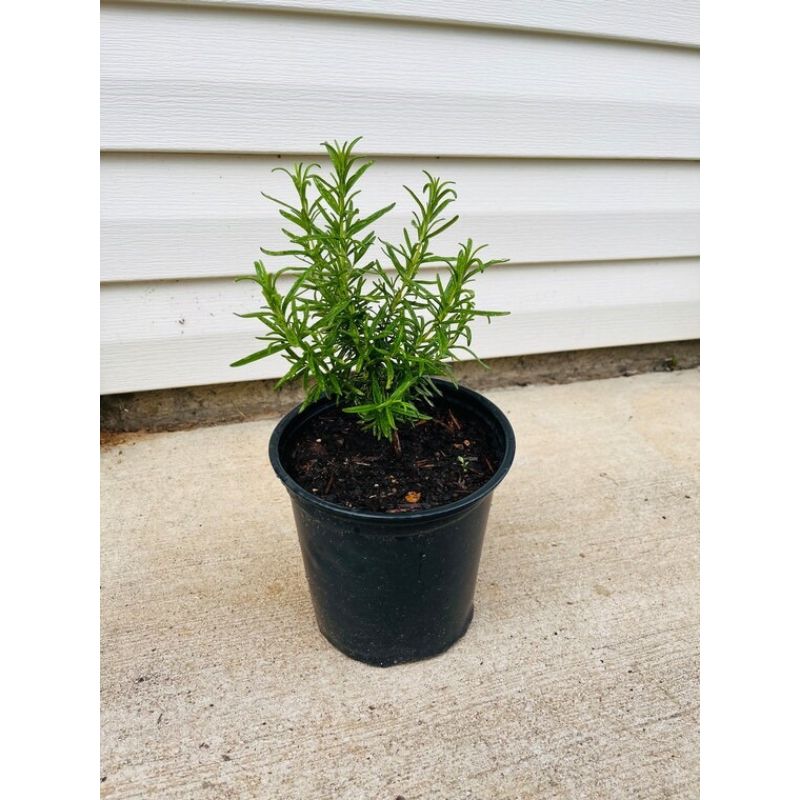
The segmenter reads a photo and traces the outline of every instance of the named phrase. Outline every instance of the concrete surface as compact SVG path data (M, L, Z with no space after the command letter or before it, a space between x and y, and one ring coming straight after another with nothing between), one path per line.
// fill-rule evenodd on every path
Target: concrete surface
M140 436L104 449L102 457L102 796L108 798L245 798L374 800L604 798L692 798L698 795L698 373L687 371L565 385L502 389L486 393L508 413L518 435L517 463L495 497L477 591L475 621L464 639L445 655L425 662L383 670L350 661L326 643L315 628L287 497L266 462L269 421Z

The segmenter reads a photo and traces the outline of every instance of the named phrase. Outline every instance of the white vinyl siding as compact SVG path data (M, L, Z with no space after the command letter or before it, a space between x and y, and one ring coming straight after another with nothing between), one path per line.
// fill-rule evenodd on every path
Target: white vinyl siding
M278 2L218 2L107 4L102 7L101 204L102 391L106 393L278 376L282 363L276 358L233 371L226 364L257 347L258 324L232 315L260 304L255 284L233 284L232 277L248 272L261 247L280 245L280 219L260 191L286 196L287 182L271 168L318 157L320 140L364 135L363 150L379 158L364 182L363 207L369 209L398 199L398 208L381 222L379 233L396 238L410 211L401 184L420 185L423 168L457 182L459 223L442 238L449 248L467 236L490 244L489 255L511 259L483 276L476 286L484 306L512 310L512 316L475 327L476 350L487 357L697 337L698 167L696 3L500 2ZM640 7L651 9L648 26Z
M461 25L516 30L572 34L584 36L670 44L692 47L699 47L699 4L697 0L493 0L489 3L484 0L150 0L150 2L178 5L211 6L287 11L441 23L454 27Z
M695 50L518 32L333 16L325 17L271 11L152 6L107 6L103 26L102 145L107 149L216 152L313 153L321 140L363 134L370 150L380 154L476 156L693 158L697 156L697 54Z

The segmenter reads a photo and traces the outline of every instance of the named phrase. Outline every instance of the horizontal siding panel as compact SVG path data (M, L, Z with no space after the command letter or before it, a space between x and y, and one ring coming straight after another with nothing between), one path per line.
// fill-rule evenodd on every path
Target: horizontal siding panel
M694 338L698 337L698 264L696 259L663 260L499 267L485 274L476 286L483 307L510 310L513 316L496 320L493 324L475 323L475 348L480 356L491 357ZM238 284L226 279L106 284L101 287L101 327L102 393L110 393L273 377L280 375L284 367L278 357L233 370L227 364L259 347L254 337L262 332L258 323L233 317L235 311L250 310L260 304L256 286L250 283Z
M366 212L398 199L398 208L379 223L378 234L396 241L410 216L411 204L401 185L422 186L422 169L454 181L460 197L453 208L460 214L459 223L439 238L437 248L447 252L468 236L491 245L490 253L521 263L693 256L699 252L697 201L700 168L694 162L532 161L465 159L380 159L364 178L360 205ZM260 191L291 200L288 178L269 170L287 162L273 157L106 154L101 164L102 218L102 279L107 282L163 279L235 276L248 271L261 246L277 249L285 242L279 227L287 223Z
M365 148L374 153L409 155L635 158L696 158L698 154L697 53L693 50L475 28L436 26L347 17L151 5L103 6L101 140L104 149L214 152L313 153L322 139L365 135Z
M665 43L694 47L699 46L699 1L694 0L584 0L494 0L490 3L473 0L393 0L383 3L372 0L139 0L174 5L209 6L331 14L363 15L372 17L536 31L544 31Z

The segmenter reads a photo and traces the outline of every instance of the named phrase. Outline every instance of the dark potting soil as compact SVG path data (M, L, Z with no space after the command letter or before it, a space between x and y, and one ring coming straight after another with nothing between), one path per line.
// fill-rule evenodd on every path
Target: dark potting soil
M497 471L501 455L496 440L487 424L468 411L451 409L441 403L422 410L432 418L399 428L399 455L391 441L377 439L361 427L357 417L334 408L319 415L299 430L289 449L287 468L292 477L304 488L322 499L353 509L380 512L398 513L431 508L458 500L479 488Z

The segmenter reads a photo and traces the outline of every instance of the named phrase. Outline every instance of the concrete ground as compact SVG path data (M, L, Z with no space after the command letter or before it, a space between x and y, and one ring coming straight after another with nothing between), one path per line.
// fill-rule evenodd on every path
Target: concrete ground
M516 463L494 499L478 582L475 619L466 636L444 655L428 661L384 670L351 661L331 647L316 631L287 496L267 463L266 444L274 422L262 421L135 437L104 449L102 456L102 740L101 795L106 798L336 800L441 800L692 798L698 796L698 372L686 371L563 385L497 389L486 393L508 413L519 439Z

